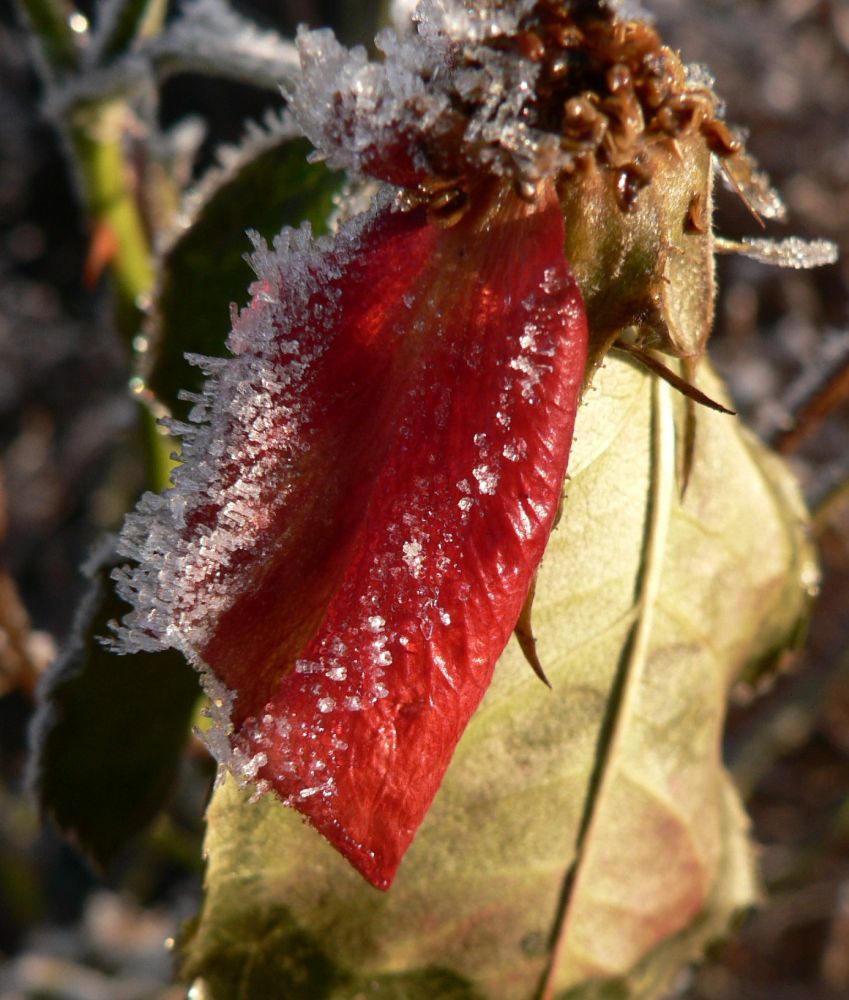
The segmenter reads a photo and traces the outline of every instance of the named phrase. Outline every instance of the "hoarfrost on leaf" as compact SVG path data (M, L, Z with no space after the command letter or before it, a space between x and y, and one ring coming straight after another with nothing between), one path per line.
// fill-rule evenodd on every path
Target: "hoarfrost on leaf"
M720 249L728 249L763 263L783 267L802 269L818 267L835 263L838 258L838 248L833 242L821 239L809 241L796 237L791 237L776 241L767 239L744 239L738 243L720 244Z

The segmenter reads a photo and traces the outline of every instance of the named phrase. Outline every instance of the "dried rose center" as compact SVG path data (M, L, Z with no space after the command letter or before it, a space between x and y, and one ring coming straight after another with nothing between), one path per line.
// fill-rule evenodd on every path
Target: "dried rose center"
M519 23L516 33L495 35L480 43L483 48L526 59L536 70L532 96L522 109L522 118L529 127L558 138L560 150L567 155L560 172L569 174L596 164L611 172L621 209L631 209L640 190L650 182L652 174L650 153L652 145L699 133L711 151L723 157L737 153L742 146L718 115L717 101L709 85L691 81L677 54L663 44L655 30L644 22L620 19L602 3L541 0ZM421 187L434 221L449 225L463 212L481 150L468 142L464 127L482 105L456 97L450 130L439 137L441 149L429 151L438 176ZM535 197L535 179L520 169L513 171L517 192L527 199ZM465 50L461 60L472 69L477 66L474 48Z

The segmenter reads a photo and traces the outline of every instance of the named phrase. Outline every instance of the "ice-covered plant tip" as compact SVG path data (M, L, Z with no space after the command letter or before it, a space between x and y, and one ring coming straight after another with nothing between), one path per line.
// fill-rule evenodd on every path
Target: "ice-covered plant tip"
M611 348L679 390L679 427L696 427L695 409L722 390L695 387L713 308L712 170L715 163L758 214L777 215L779 204L726 123L706 73L687 69L645 21L629 19L615 4L550 0L477 4L424 0L414 13L414 31L379 35L380 63L340 46L327 30L298 34L302 69L289 95L290 111L321 157L376 187L368 209L341 222L334 236L314 240L307 228L283 231L270 247L255 241L253 300L233 321L229 359L198 361L210 376L192 411L170 491L145 497L124 528L121 551L134 562L117 575L119 592L134 606L116 632L123 650L180 649L203 673L215 721L209 747L234 775L294 807L375 886L387 889L439 789L461 736L491 683L494 667L515 629L538 673L529 613L536 575L560 509L578 402ZM674 503L699 462L699 438L683 432ZM789 259L800 247L753 243L736 250ZM655 941L686 924L695 911L690 904L652 932ZM559 544L569 547L571 502L567 490ZM546 692L528 671L521 682Z

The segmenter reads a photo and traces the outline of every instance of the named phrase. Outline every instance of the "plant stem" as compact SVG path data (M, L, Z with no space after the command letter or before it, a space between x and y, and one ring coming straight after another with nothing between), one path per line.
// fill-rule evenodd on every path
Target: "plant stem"
M163 430L151 405L146 399L140 397L139 402L142 434L148 485L150 489L160 492L171 485L170 475L175 463L172 455L177 449L174 439Z
M79 63L79 52L71 25L71 17L75 11L73 7L64 0L18 0L19 5L33 35L40 45L44 64L43 71L52 77L75 71Z
M128 167L123 139L131 113L127 103L119 98L82 105L75 110L68 131L68 139L74 155L83 199L94 237L105 234L109 252L108 264L114 281L116 323L130 351L142 325L142 301L153 291L154 277L151 248ZM142 392L135 394L140 407L140 429L149 487L160 490L169 485L169 474L173 464L170 456L175 444L158 426L148 395Z
M103 66L128 51L132 44L138 40L158 34L164 22L167 9L167 0L124 0L112 22L108 34L104 37L98 53L98 62Z
M131 112L123 100L113 99L81 106L74 110L68 132L77 165L86 210L95 236L105 231L110 248L109 263L115 283L117 317L119 327L129 344L138 332L140 320L139 300L151 293L154 278L150 247L125 159L123 136Z

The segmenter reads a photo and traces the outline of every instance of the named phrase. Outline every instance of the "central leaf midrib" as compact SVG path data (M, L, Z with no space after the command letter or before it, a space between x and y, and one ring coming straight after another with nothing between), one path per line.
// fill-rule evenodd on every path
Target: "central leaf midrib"
M645 665L659 595L675 485L675 433L670 388L659 379L652 379L652 444L649 474L650 498L644 545L644 558L635 596L635 620L614 687L614 707L606 725L609 735L599 754L599 763L589 787L587 803L573 867L567 878L567 885L554 929L552 956L540 990L540 1000L548 1000L555 995L555 985L560 964L568 950L567 945L571 927L572 902L581 892L586 856L592 849L594 829L602 813L610 786L618 771L619 750L635 712L635 703Z

